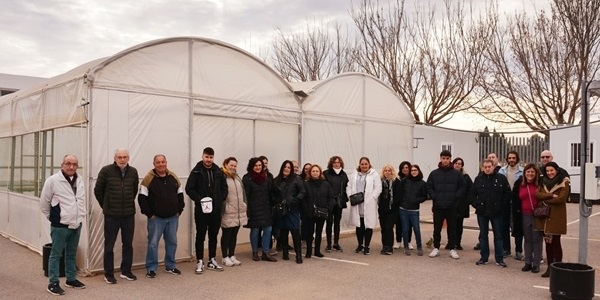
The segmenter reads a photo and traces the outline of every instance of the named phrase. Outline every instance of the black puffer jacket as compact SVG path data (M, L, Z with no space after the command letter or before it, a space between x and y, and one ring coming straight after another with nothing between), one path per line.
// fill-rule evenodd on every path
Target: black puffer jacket
M408 210L417 210L420 208L420 204L424 202L427 198L426 182L419 178L412 177L408 177L401 180L399 184L394 187L394 196L398 197L399 207Z
M501 215L506 207L509 205L512 195L509 184L505 176L497 173L493 173L489 175L481 173L475 178L473 186L470 192L469 199L472 205L476 210L476 214L490 217Z
M347 202L349 201L348 197L346 193L346 189L348 184L348 176L342 169L338 175L333 169L328 169L323 172L323 174L326 180L331 186L333 193L334 197L341 197L341 208L347 208Z
M137 170L129 165L126 168L125 175L122 176L121 171L117 164L113 163L104 167L100 170L94 190L95 196L103 210L103 214L115 218L123 218L133 216L136 212L135 198L138 192L139 178Z
M221 216L223 203L226 199L228 192L228 190L225 176L220 168L214 164L210 168L206 168L201 160L192 170L188 178L185 189L186 193L195 203L195 214L203 214L201 206L199 202L203 197L211 197L213 202L213 209L211 213L212 214Z
M285 198L287 209L292 212L297 212L301 211L302 207L301 206L306 194L305 187L303 182L297 175L292 174L290 175L294 178L289 181L285 180L286 179L280 180L276 177L275 182L273 185L273 200L275 204L280 204Z
M303 209L302 213L304 217L312 218L314 214L314 206L322 208L328 208L330 214L333 210L334 203L333 198L333 193L330 185L327 181L323 180L310 180L305 182L306 189L307 195L306 199L303 204Z
M461 173L453 168L452 163L449 166L443 167L440 162L437 169L431 172L427 180L427 190L428 194L432 200L434 209L443 209L456 208L459 199L465 195L465 181Z
M260 184L251 179L250 173L243 176L242 181L246 193L248 222L246 227L251 228L257 228L272 225L272 208L271 191L272 181L267 177L264 182Z

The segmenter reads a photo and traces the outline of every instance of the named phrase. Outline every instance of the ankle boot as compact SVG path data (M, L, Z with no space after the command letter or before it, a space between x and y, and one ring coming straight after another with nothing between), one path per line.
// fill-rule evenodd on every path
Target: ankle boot
M296 263L298 264L302 264L303 262L302 255L301 251L296 251Z
M547 267L546 271L540 276L546 278L550 276L550 267Z
M257 251L253 251L252 254L252 259L255 261L259 261L260 259Z
M311 258L312 254L312 243L307 243L307 248L305 257L307 258Z
M276 262L277 260L277 259L273 257L268 253L263 252L262 259L263 261Z

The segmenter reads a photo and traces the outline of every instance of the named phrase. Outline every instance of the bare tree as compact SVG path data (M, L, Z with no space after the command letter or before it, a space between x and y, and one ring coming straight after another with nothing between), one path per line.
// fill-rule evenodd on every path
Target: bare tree
M359 31L360 42L355 50L356 60L364 71L389 83L410 109L416 121L431 124L440 124L450 119L456 112L467 111L481 99L473 92L476 87L477 79L483 71L483 51L488 39L484 31L480 29L480 22L473 17L472 10L465 11L465 2L445 0L443 13L439 13L434 5L430 5L426 8L415 5L415 13L410 16L406 14L404 1L396 0L391 6L381 5L378 1L362 0L357 4L352 6L350 13Z
M307 22L305 32L285 32L279 27L276 28L276 35L272 43L273 51L271 57L274 67L281 75L285 79L289 81L311 81L318 80L343 72L356 70L356 66L352 63L352 57L350 54L349 41L341 24L335 23L320 24L316 23L310 24Z
M493 33L489 46L485 52L489 68L486 76L482 77L481 84L489 100L482 103L475 109L488 119L496 122L525 124L533 130L546 134L550 126L556 124L573 124L579 117L578 109L581 103L581 90L580 79L585 78L594 78L600 68L599 60L600 28L600 1L596 0L581 1L563 0L553 0L550 12L541 11L532 19L525 13L518 13L507 18L506 23L500 20L496 4L491 6L487 14L487 30Z

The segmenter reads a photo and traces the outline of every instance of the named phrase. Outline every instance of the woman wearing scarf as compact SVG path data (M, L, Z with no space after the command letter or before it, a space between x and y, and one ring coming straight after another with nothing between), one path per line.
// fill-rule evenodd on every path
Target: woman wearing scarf
M235 250L237 242L237 237L240 227L246 225L247 221L247 208L244 189L241 178L237 174L237 161L235 157L230 157L224 160L222 170L226 178L228 189L227 197L223 205L221 225L222 230L221 241L220 241L223 258L223 264L228 267L242 265L235 255Z
M381 229L381 238L383 247L380 253L386 255L392 255L393 251L394 235L393 229L399 217L398 211L399 207L398 203L394 201L394 194L393 187L399 184L400 181L397 174L392 166L388 164L383 167L381 173L382 190L378 199L378 205L379 221Z
M283 253L283 260L289 260L288 236L291 232L296 258L296 263L302 264L300 228L300 212L305 196L305 187L300 177L293 173L293 163L287 160L282 163L278 176L274 179L273 190L275 204L286 203L283 205L284 213L278 220L278 226L280 230L280 234L278 238L279 245L281 245Z
M540 270L540 265L542 254L542 244L543 236L542 232L535 229L535 218L533 214L534 209L538 206L538 200L536 197L536 192L539 188L539 183L540 174L538 168L533 164L528 164L524 169L522 179L517 181L513 187L512 208L513 221L515 225L522 224L521 228L514 226L513 232L521 233L524 237L524 254L525 266L521 269L524 273L530 271L537 274Z
M242 180L246 194L247 203L248 221L247 227L250 228L250 239L252 250L252 259L258 262L261 258L258 254L258 242L261 229L263 231L262 240L263 249L262 260L273 262L278 260L269 254L269 249L271 233L272 229L271 225L272 221L271 196L271 187L272 183L265 172L263 172L263 163L260 158L255 157L250 159L247 168L247 174L243 176Z
M539 200L538 207L546 206L550 206L550 213L548 217L542 218L536 218L535 225L537 230L543 231L548 265L549 266L554 262L561 262L563 254L560 240L560 236L567 233L566 214L566 202L570 194L570 179L561 173L558 165L554 162L549 162L544 167L547 176L541 177L541 184L535 196ZM548 267L541 277L549 277L550 273L550 268Z
M358 244L355 253L361 252L365 255L370 255L370 242L372 237L373 231L377 224L377 201L382 189L381 180L378 173L372 167L369 158L363 156L359 161L359 165L354 173L350 177L346 192L348 196L362 192L364 193L364 202L351 207L349 214L349 224L356 227L356 233Z
M348 198L346 194L346 190L348 183L348 177L344 170L344 163L341 157L337 156L333 156L329 160L327 167L328 169L323 172L325 179L331 186L334 197L334 207L332 212L329 216L326 223L326 239L327 241L326 252L333 250L342 252L343 250L339 244L340 230L340 225L343 209L347 207ZM333 246L332 243L332 229L333 231Z

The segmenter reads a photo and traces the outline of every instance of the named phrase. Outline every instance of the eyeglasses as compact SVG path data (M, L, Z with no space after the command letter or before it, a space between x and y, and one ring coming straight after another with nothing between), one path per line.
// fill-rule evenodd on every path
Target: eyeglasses
M336 164L340 164L342 162L338 161L335 161L332 163Z
M70 168L70 167L77 168L78 166L78 164L76 163L63 163L62 165L67 167Z
M544 159L547 158L545 159L552 157L550 156L541 156L542 159Z

